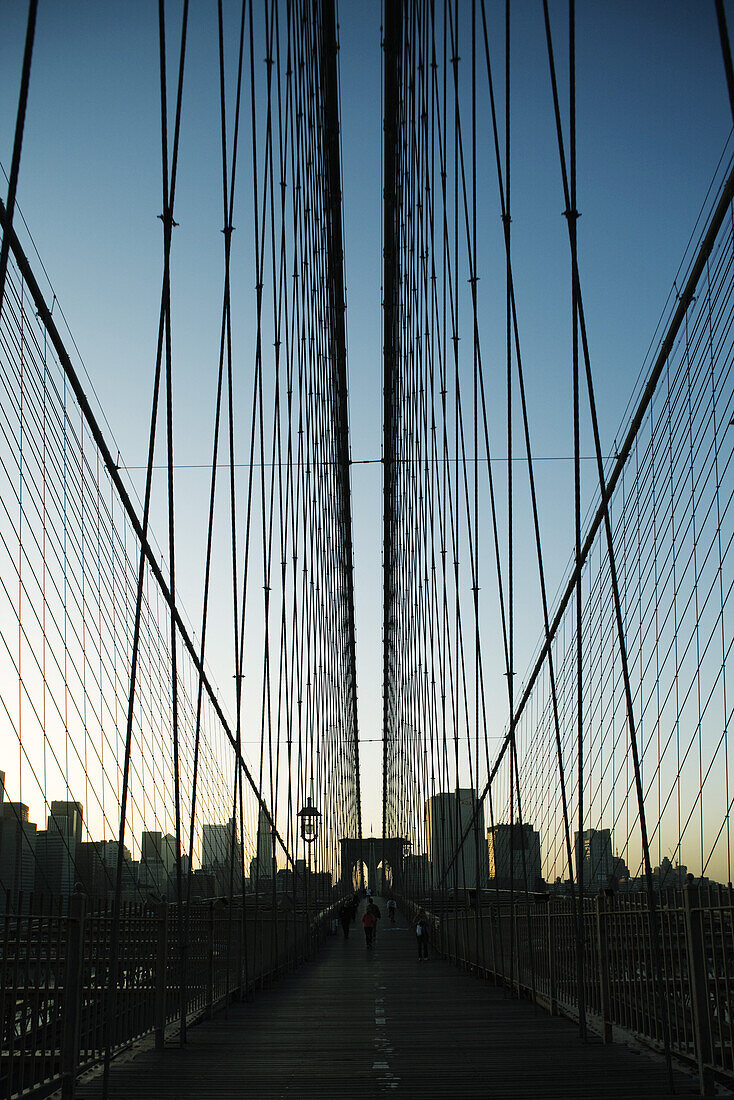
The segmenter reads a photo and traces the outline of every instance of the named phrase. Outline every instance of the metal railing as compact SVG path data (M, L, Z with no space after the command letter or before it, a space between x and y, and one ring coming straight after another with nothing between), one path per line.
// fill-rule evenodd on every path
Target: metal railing
M120 964L113 1019L108 1025L110 999L107 988L109 949L113 915L111 906L92 907L83 893L67 899L28 899L26 904L7 908L0 925L0 1098L47 1094L60 1087L63 1097L73 1097L78 1074L102 1062L109 1029L111 1049L117 1052L144 1036L154 1034L156 1046L163 1047L167 1029L177 1030L183 994L188 1022L211 1015L220 1006L246 997L309 957L322 941L334 914L332 905L315 913L300 907L279 911L235 897L231 905L219 898L193 902L189 923L185 989L182 993L181 951L177 907L164 903L122 905Z
M610 1043L615 1027L636 1037L655 1049L663 1050L667 1026L672 1054L697 1070L702 1094L711 1094L716 1080L734 1085L734 892L731 887L691 884L659 893L657 920L662 974L656 975L647 894L601 894L584 900L583 979L588 1024ZM509 905L489 902L478 908L429 914L428 925L435 950L455 963L531 999L552 1013L578 1016L578 980L574 910L570 897L536 895L536 900Z

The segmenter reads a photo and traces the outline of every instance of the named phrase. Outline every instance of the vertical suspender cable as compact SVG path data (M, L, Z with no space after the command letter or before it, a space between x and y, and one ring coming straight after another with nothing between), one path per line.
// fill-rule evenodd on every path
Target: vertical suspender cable
M585 933L583 857L584 804L583 682L582 611L581 571L579 567L576 580L576 663L578 834L576 857L577 863L576 872L578 899L576 930L577 992L579 1016L579 1031L582 1041L586 1038L585 975ZM580 448L579 431L579 375L578 320L576 283L572 277L571 295L572 301L572 372L573 408L575 562L579 564L581 552ZM575 0L569 0L569 98L571 166L570 175L570 200L565 213L575 249L578 213L576 207L576 117L575 94Z
M399 207L397 162L399 130L400 67L402 46L402 0L385 0L384 59L385 73L384 162L383 357L383 691L383 837L387 829L388 766L391 758L391 742L395 732L390 721L391 666L395 604L393 569L393 495L395 441L393 427L393 402L396 362L397 297L400 277L399 265L398 214Z
M323 102L325 117L326 198L327 236L328 320L331 342L330 355L335 371L338 518L341 543L342 569L344 573L343 607L347 620L349 703L356 789L356 817L357 835L361 844L362 830L356 684L356 655L354 609L354 579L348 419L347 364L342 226L341 177L340 159L336 24L334 0L322 0L321 9Z
M121 897L125 830L135 702L135 694L145 576L146 555L141 544L137 586L136 608L133 632L121 798L114 905L107 979L107 1001L103 1085L103 1100L109 1095L109 1083L111 1052L114 1039L114 1019L116 1011L121 913ZM170 272L170 255L182 95L188 4L185 0L183 15L178 92L170 184L167 169L167 149L164 158L164 265L152 407L142 529L143 540L147 537L150 505L160 380ZM162 93L165 83L165 30L163 0L159 1L159 20ZM175 593L171 591L171 617L175 622ZM162 114L164 136L166 126L165 115Z

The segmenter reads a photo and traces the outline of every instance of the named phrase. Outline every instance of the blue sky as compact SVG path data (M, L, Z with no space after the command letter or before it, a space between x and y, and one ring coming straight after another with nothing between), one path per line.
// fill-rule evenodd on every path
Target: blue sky
M45 0L40 6L18 198L122 457L131 470L145 462L161 271L161 204L156 6L149 3L99 4ZM577 4L579 208L582 276L604 444L610 449L731 126L713 4L632 0L604 5L589 1ZM551 592L562 579L572 542L571 447L568 252L540 3L522 0L513 5L513 236L517 293L536 455L559 460L539 463L538 477ZM175 409L179 530L179 590L193 622L199 618L207 470L185 467L209 462L221 280L221 223L215 4L193 3L173 260ZM342 1L340 6L342 137L352 454L355 459L379 459L381 451L381 64L379 4ZM381 467L353 465L357 644L365 830L380 830L381 590ZM503 402L503 295L496 186L488 182L480 217L486 257L482 275L488 356L497 363L497 405ZM9 169L25 19L25 4L0 0L0 160ZM246 289L252 235L250 185L243 163L235 215L238 276ZM525 669L542 624L533 600L534 580L517 593L524 626L518 641L517 670ZM214 643L209 660L226 695L231 681L229 649ZM562 83L565 70L565 3L551 5ZM518 564L533 569L527 516L519 521ZM490 22L498 34L495 66L502 72L501 6L490 3ZM213 604L223 636L231 629L226 590ZM252 318L253 294L242 289L240 326ZM491 182L490 133L485 129L480 160ZM228 26L236 27L237 4L226 4ZM586 476L584 505L591 500L593 477ZM461 65L466 80L469 47L464 46ZM250 377L243 371L242 392L249 392ZM158 516L159 542L166 529Z

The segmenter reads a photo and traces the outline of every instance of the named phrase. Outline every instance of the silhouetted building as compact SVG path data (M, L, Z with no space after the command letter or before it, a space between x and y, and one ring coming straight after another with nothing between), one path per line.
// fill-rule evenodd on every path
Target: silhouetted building
M76 878L90 898L108 899L115 895L116 889L119 842L111 840L81 842L76 850ZM123 897L130 900L138 897L138 884L139 864L131 859L130 851L123 845L123 858L121 888Z
M272 880L276 869L275 864L273 842L273 831L267 814L262 805L259 810L258 823L256 858L250 862L250 879Z
M94 841L87 841L78 845L76 856L76 870L77 880L81 885L85 893L91 898L105 898L114 891L115 879L114 869L108 869L105 865L103 854L100 848L102 842Z
M62 834L71 838L78 844L82 842L83 808L80 802L61 801L53 800L51 805L48 829L51 829L51 819L53 819L55 826Z
M630 871L624 859L620 856L614 855L612 863L612 875L614 882L618 884L622 882L627 882L630 878Z
M499 824L487 829L487 840L489 876L495 886L503 888L515 887L532 891L540 887L542 882L540 836L530 823L518 824Z
M667 856L662 860L660 865L653 870L653 878L654 886L658 889L667 889L675 887L682 887L686 881L688 870L687 866L678 864L675 867Z
M139 874L139 880L141 889L165 895L166 893L168 876L163 859L163 839L160 831L143 831L141 838L141 854Z
M207 870L217 867L229 866L232 843L232 826L231 821L226 824L204 824L202 828L202 868Z
M577 875L582 882L585 888L597 889L606 887L610 877L614 872L614 858L612 852L610 829L595 830L591 829L575 834L576 865Z
M14 903L20 894L27 896L33 892L35 883L35 847L37 828L36 824L29 822L29 810L25 804L1 801L0 806L0 903L5 906L7 897ZM4 773L0 772L0 793L4 794Z
M441 793L429 798L426 804L426 834L428 854L432 867L433 887L447 889L474 889L478 882L480 887L487 884L487 847L484 838L484 818L482 805L474 815L477 804L477 795L473 789L458 789L453 793ZM473 818L473 823L462 846L461 841Z
M66 801L52 801L46 830L38 830L36 837L35 859L36 863L35 888L37 893L49 894L55 897L68 898L73 892L77 878L76 869L77 849L81 843L83 810L81 803Z
M162 837L161 850L161 855L164 866L169 876L175 875L177 863L177 847L175 834L166 834Z
M216 896L228 895L231 888L232 894L239 894L241 890L242 876L239 840L236 827L234 831L234 853L232 852L233 824L231 819L227 824L204 824L202 828L202 870L213 875L216 881Z
M140 886L151 892L155 892L172 899L176 891L176 838L171 834L162 835L160 831L143 831L141 839L141 855L139 877ZM184 862L182 858L182 873L184 873ZM211 826L204 826L205 830Z
M143 831L141 838L141 862L162 862L162 835L160 831Z

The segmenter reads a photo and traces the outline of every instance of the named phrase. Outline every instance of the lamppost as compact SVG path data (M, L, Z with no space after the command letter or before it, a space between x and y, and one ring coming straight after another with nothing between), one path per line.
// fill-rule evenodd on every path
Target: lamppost
M306 801L306 805L298 812L297 816L301 819L301 835L305 843L309 845L309 859L310 857L310 845L316 840L318 833L318 822L322 815L318 809L313 805L313 799L310 795Z
M309 795L303 808L296 814L300 819L300 828L301 836L307 846L308 856L308 868L306 880L306 912L307 924L310 923L309 912L309 882L311 875L311 847L318 835L319 820L322 816L320 812L313 804L313 795Z

